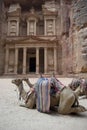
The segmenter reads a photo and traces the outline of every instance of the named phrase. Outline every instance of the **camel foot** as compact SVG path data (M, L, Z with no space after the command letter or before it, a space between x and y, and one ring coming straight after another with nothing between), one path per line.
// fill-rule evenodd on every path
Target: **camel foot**
M25 104L21 104L18 106L27 108L30 109L34 109L31 107L29 107Z
M27 107L23 104L18 105L21 107Z
M79 113L80 112L84 112L87 111L87 109L84 107L80 105L77 109Z

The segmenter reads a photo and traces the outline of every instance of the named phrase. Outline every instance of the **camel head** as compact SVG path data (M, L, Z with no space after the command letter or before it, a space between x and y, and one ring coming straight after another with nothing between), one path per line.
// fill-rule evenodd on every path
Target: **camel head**
M18 86L22 83L22 80L20 79L14 79L13 78L12 83Z
M83 78L78 79L77 77L77 79L73 79L71 83L70 82L69 86L73 91L77 91L78 90L80 94L78 95L86 95L87 97L87 80Z
M72 80L72 81L68 86L74 91L79 87L81 83L80 79L75 78L75 79Z
M19 91L19 100L21 100L21 98L23 87L22 79L16 79L12 80L12 83L16 85Z
M81 78L81 84L80 85L82 90L81 93L82 95L85 94L87 98L87 80L83 78L82 80Z

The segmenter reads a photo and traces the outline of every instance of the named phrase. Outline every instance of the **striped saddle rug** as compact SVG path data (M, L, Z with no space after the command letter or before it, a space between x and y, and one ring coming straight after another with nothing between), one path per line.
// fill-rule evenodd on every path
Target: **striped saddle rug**
M61 83L57 78L53 77L51 77L50 80L50 86L51 86L50 90L50 94L51 96L57 93L58 92L60 92L63 87L64 89L64 84Z
M40 77L42 78L39 78L36 84L35 91L36 89L36 94L37 98L36 99L37 110L41 112L48 113L49 113L50 107L50 81L46 78Z

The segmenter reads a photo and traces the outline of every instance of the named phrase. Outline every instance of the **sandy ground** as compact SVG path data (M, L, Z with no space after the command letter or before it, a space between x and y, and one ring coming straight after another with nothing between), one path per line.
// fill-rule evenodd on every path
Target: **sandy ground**
M0 130L87 130L87 112L81 113L77 115L62 115L55 113L49 114L45 114L41 113L34 109L35 110L32 110L22 107L19 106L18 95L18 94L15 84L14 86L11 82L12 79L0 79ZM60 80L66 85L71 81L71 79L65 78L61 78ZM80 104L84 105L87 109L87 99L82 99L78 101L80 101ZM32 83L36 81L36 79L30 79ZM26 84L25 85L26 87Z

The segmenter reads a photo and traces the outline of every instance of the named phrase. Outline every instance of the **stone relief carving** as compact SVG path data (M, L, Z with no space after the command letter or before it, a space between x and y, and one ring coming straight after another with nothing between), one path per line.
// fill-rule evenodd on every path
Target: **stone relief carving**
M12 36L16 36L17 28L17 22L15 21L11 21L10 24L10 35Z
M18 3L16 4L11 4L9 8L8 13L14 12L21 9L20 5Z
M53 33L53 20L51 19L49 20L47 20L47 24L46 28L47 32L48 35L52 35Z
M34 34L34 25L35 21L33 20L31 21L29 21L29 34L32 35Z
M57 11L56 4L54 0L52 1L46 1L44 5L42 5L43 10L53 11L53 12Z

